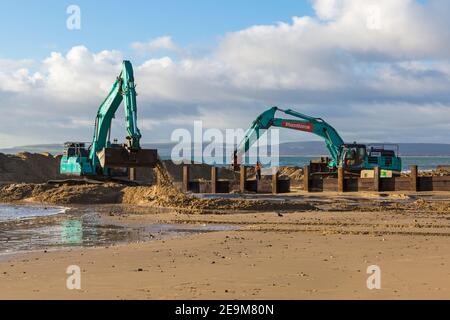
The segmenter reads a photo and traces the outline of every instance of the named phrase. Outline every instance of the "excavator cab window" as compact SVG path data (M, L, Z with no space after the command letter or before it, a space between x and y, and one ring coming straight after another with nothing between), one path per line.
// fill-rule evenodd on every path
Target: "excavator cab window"
M71 157L87 157L88 155L88 150L86 150L85 145L84 143L66 143L64 147L64 156Z
M362 145L345 145L343 149L343 158L342 158L344 165L345 168L349 168L349 169L362 167L364 164L364 160L366 156L366 146Z

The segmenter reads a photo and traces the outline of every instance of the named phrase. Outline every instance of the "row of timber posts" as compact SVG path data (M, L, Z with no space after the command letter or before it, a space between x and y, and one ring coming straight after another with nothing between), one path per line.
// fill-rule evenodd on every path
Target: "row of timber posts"
M184 192L188 192L189 190L190 174L189 165L184 165L183 168L183 174L182 191ZM211 193L216 195L217 191L218 173L218 168L216 167L212 167L211 170Z
M189 192L190 174L189 165L183 165L183 177L182 188L183 192ZM218 187L218 167L211 167L211 193L216 195ZM240 170L240 175L239 190L242 194L246 192L246 185L247 167L241 165ZM278 185L279 173L277 169L272 176L272 193L277 195L278 191Z
M418 170L418 166L414 165L410 167L411 173L410 191L417 192L419 189ZM304 191L309 192L311 189L311 173L310 166L307 164L304 168L303 183ZM217 194L218 176L218 167L211 167L211 194ZM246 185L247 167L241 165L240 170L240 177L239 190L242 194L246 192ZM183 165L183 181L182 188L184 192L189 191L190 174L189 165ZM374 167L374 191L377 192L381 191L381 171L379 167ZM343 168L338 168L338 192L341 193L345 192L345 172ZM279 173L278 170L272 175L272 194L278 194L278 185Z
M240 178L239 189L240 193L245 193L246 191L246 187L247 167L242 165L240 167ZM277 167L274 171L272 175L272 193L274 194L278 194L279 192L278 188L279 172L278 168Z
M418 168L417 164L410 167L411 173L410 191L415 192L419 190ZM311 177L310 166L306 165L304 168L304 174L303 183L304 191L310 192L311 188ZM341 193L345 192L345 170L342 168L338 168L337 172L338 174L338 192ZM381 191L381 171L379 167L374 167L374 191L377 192Z

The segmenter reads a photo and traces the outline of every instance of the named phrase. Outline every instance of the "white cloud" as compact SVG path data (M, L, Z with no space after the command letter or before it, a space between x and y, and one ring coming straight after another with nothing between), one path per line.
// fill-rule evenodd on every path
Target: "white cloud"
M313 6L319 18L326 20L336 18L342 11L343 0L317 0L313 1Z
M254 26L224 35L217 47L204 56L154 57L155 51L181 51L168 35L148 42L135 42L131 47L151 55L146 61L135 65L140 119L145 140L168 140L172 129L182 126L191 126L194 119L203 119L207 127L247 126L265 107L275 105L291 107L312 115L321 116L337 127L348 140L401 140L430 139L443 142L448 140L448 113L450 109L450 26L446 16L450 11L450 2L430 0L423 5L411 0L317 0L313 2L317 17L295 17L288 23ZM91 136L89 125L120 69L123 54L112 49L96 53L83 46L77 46L64 53L52 52L44 62L0 60L0 108L5 116L0 121L0 134L7 134L18 123L27 122L18 135L30 135L45 142L80 139L88 140ZM286 137L296 139L299 133L286 133ZM118 115L117 129L123 128ZM373 18L374 7L380 16ZM421 131L413 126L421 123ZM15 143L0 141L1 145Z
M160 50L178 51L178 48L170 36L163 36L154 39L148 42L136 42L132 43L132 48L142 53L145 52L149 52L151 53Z

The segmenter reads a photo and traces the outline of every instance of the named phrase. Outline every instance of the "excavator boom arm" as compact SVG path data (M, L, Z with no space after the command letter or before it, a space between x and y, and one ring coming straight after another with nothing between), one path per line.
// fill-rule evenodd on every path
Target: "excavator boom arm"
M86 148L84 143L77 143L69 142L65 144L65 155L61 158L60 171L62 174L82 176L86 176L101 175L106 176L114 174L114 169L118 169L123 173L124 168L134 169L135 168L152 168L156 165L158 156L157 150L145 149L141 148L140 141L142 137L137 125L137 111L136 94L133 69L130 61L123 61L120 75L118 76L106 98L99 107L95 122L95 128L92 143L89 149ZM110 142L111 128L112 122L119 107L122 102L124 102L127 132L126 145L121 145ZM134 179L135 170L129 170L130 175L130 179Z
M103 102L98 110L93 141L90 152L90 158L95 167L97 164L97 153L105 148L109 147L109 139L112 121L122 101L124 101L127 131L128 133L129 148L137 151L140 147L141 134L137 126L137 112L136 93L135 89L133 68L129 61L124 61L122 65L122 70L107 97Z
M323 138L330 153L332 160L329 166L336 166L338 163L340 149L344 142L343 140L334 128L323 120L319 118L314 118L297 112L292 110L282 110L277 107L273 107L263 113L253 122L251 127L247 131L243 140L235 151L235 157L239 162L242 157L260 137L260 130L266 130L272 127L286 128L315 134ZM276 118L275 115L277 111L297 118L299 119L290 119Z

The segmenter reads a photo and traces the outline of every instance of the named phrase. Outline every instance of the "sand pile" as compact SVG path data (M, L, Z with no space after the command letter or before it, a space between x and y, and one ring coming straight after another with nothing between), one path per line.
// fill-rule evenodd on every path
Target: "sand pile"
M448 166L439 166L436 170L420 171L419 172L419 176L422 177L437 177L450 176L450 167ZM410 177L412 173L408 172L402 172L401 176L404 177Z
M49 204L67 205L74 204L87 204L91 205L102 204L119 204L146 205L152 207L163 207L175 209L180 212L189 213L193 213L235 211L251 211L294 210L298 211L315 210L316 208L310 204L290 202L284 203L273 203L265 201L260 201L233 199L202 199L189 195L183 193L169 185L165 185L149 187L126 187L122 185L112 183L100 185L72 185L64 184L60 185L38 184L13 184L0 187L0 202L11 202L30 201Z
M61 156L55 157L49 154L42 154L20 153L16 155L10 155L0 154L0 183L41 183L53 179L60 179L61 177L59 173L60 157Z
M279 167L279 176L282 178L288 178L290 179L292 185L292 182L297 183L301 183L303 179L303 168L297 167L287 167L281 166L283 167ZM248 167L247 170L247 178L250 179L255 179L256 177L256 171L254 167ZM239 179L238 175L236 179Z
M287 177L290 179L291 183L291 187L299 187L299 186L303 187L303 179L304 173L303 168L297 167L280 167L279 172L281 177Z
M274 203L266 201L254 200L228 199L221 198L215 199L203 199L190 195L185 194L174 188L166 185L167 186L139 187L128 187L122 190L123 195L122 202L126 204L144 204L159 207L172 208L177 209L181 212L196 213L208 212L227 211L255 211L290 210L305 211L316 210L316 206L306 203L287 202L283 203Z
M446 202L435 202L427 201L422 199L418 199L410 205L412 207L418 211L436 212L441 213L450 214L450 203Z
M450 176L450 166L446 165L447 166L438 166L436 172L438 175L443 176Z
M0 201L5 202L30 201L42 203L55 204L99 204L120 203L122 196L121 190L124 189L122 185L115 184L93 185L59 185L37 184L12 184L0 188Z

